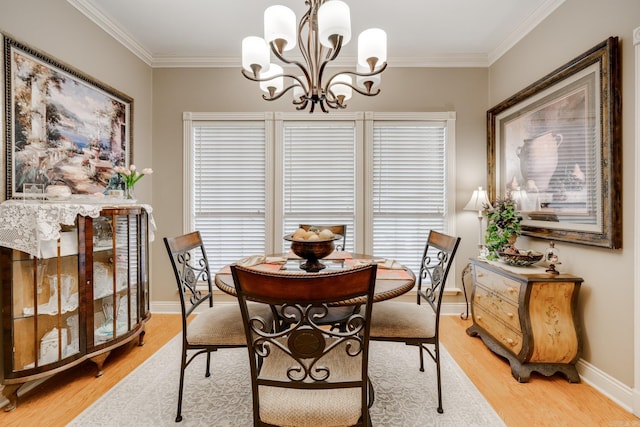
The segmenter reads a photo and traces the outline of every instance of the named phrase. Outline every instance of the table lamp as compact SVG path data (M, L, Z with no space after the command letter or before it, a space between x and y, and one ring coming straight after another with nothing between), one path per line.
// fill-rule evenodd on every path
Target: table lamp
M479 227L479 235L478 248L480 257L485 257L486 255L484 246L483 241L483 233L482 224L484 213L486 206L490 206L490 202L488 198L487 193L482 187L477 188L479 189L473 191L473 193L469 201L464 208L464 210L473 211L477 211L478 215Z

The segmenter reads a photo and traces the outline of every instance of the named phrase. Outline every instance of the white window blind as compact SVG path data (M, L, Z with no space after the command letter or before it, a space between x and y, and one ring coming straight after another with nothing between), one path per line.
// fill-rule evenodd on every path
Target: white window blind
M265 127L264 122L200 122L193 125L193 228L201 232L212 272L247 255L264 253L266 229L265 224Z
M334 116L317 119L277 117L274 123L268 116L255 118L256 114L218 113L185 113L185 180L189 186L186 196L187 231L198 230L202 233L213 271L249 255L287 251L288 245L281 236L296 229L300 223L322 225L345 224L347 228L346 250L394 259L417 271L429 229L454 234L454 222L451 216L455 186L453 166L455 135L455 113L368 113L363 118Z
M283 127L283 215L284 229L286 233L292 232L301 224L315 224L322 225L343 224L347 225L347 236L346 249L353 251L355 214L356 132L354 123L350 121L344 122L322 122L316 123L286 122ZM289 245L283 244L283 251Z
M417 124L395 124L391 122L375 122L373 130L373 250L376 255L392 256L398 261L408 266L417 272L429 230L447 232L446 209L447 205L446 158L446 122L428 122Z

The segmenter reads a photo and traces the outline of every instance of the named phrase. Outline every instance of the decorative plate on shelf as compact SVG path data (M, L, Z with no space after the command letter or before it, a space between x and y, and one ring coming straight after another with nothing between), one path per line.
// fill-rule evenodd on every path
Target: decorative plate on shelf
M543 259L543 254L540 252L529 250L520 250L514 253L502 252L498 252L499 259L506 264L514 266L530 266L538 262Z

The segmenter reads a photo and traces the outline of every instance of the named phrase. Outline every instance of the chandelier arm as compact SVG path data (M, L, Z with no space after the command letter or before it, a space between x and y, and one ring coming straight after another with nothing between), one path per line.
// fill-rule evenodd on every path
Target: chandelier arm
M311 59L309 51L309 45L305 46L302 39L303 30L308 24L312 12L313 4L309 1L304 1L310 6L305 14L301 19L298 26L298 31L297 36L299 49L302 55L304 60L308 66L311 64ZM309 85L311 84L311 79L306 68L301 65L303 64L297 64L299 68L301 68L305 75L308 81ZM308 40L311 35L308 34Z
M299 100L295 100L294 99L293 104L296 105L296 109L301 110L305 109L308 104L309 100L305 97L303 97Z
M369 96L375 96L379 94L380 93L380 89L378 89L374 92L369 93L364 91L356 86L352 85L353 84L345 83L341 82L340 84L343 85L348 86L358 93L362 95ZM324 92L328 94L327 95L331 94L331 97L334 101L336 98L332 91L327 87Z
M369 93L370 92L366 92L356 87L349 84L350 87L357 92L362 95L369 96L375 96L379 94L380 93L380 89L378 89L376 90L378 91Z
M318 85L321 86L321 82L324 71L326 66L332 61L336 58L341 49L342 45L343 37L338 35L336 46L334 49L330 49L327 53L327 57L322 62L319 68L318 79ZM332 78L336 76L334 75Z
M310 78L309 73L303 64L298 61L293 60L289 60L279 53L277 48L272 40L270 43L272 53L281 61L286 64L293 65L297 66L303 73L308 82L307 85L311 81ZM295 79L302 83L299 79ZM299 49L302 51L304 49Z
M388 63L384 62L380 68L371 72L367 73L365 73L354 71L348 71L344 73L351 74L362 77L368 77L377 75L382 73L387 67Z
M275 79L280 77L291 78L301 83L302 84L303 82L296 76L289 74L282 73L277 75L270 76L263 78L255 77L250 74L244 69L240 70L244 76L248 79L257 82L263 82ZM293 86L288 87L285 91L289 89L296 85L291 85Z
M263 94L263 99L270 101L277 100L290 90L294 88L297 85L290 85L281 91L281 92L276 95L272 97L267 97L267 95L265 94Z
M331 96L335 98L333 99L328 98L330 97L325 98L326 105L331 108L334 109L346 108L346 105L341 105L332 93L331 92ZM325 109L324 110L325 112L329 112Z
M329 85L333 79L339 74L349 74L355 76L363 77L367 77L376 76L384 71L387 67L387 63L386 62L377 70L373 71L369 73L363 73L356 71L347 70L339 71L332 76L329 80ZM330 86L326 85L325 89ZM348 84L346 83L339 83L342 84Z

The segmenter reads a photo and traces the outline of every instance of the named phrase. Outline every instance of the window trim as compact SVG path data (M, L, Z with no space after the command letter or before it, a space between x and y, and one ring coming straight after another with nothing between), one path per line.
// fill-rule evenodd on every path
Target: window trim
M264 121L265 131L265 175L265 186L268 192L265 202L265 209L266 225L271 224L274 210L273 199L273 188L274 183L272 178L274 174L273 139L274 131L273 126L274 112L256 113L227 113L205 112L183 112L183 222L183 233L190 233L194 228L192 207L194 202L191 186L191 178L193 174L193 163L194 159L192 153L194 122L207 121L244 121ZM268 234L265 238L265 245L268 249L273 247L273 238Z
M285 122L351 121L356 125L356 170L361 172L356 175L355 231L354 251L358 253L373 253L373 238L368 238L365 231L373 228L373 211L364 209L372 205L373 181L365 179L373 174L373 144L365 142L373 140L374 121L408 122L440 121L445 123L446 133L446 145L445 150L447 174L445 180L447 199L445 215L448 233L456 235L455 211L456 189L455 155L456 137L455 131L456 113L452 111L446 112L373 112L337 113L311 116L307 113L266 112L254 113L183 112L183 232L187 233L193 230L193 192L191 188L191 179L193 172L192 139L194 122L203 121L264 121L265 129L265 184L266 188L265 209L265 225L267 230L280 230L265 235L265 252L274 254L280 246L280 241L275 242L276 236L284 235L282 211L275 208L282 205L284 195L274 190L283 186L283 130ZM456 276L454 267L448 290L459 290L455 285Z
M274 139L275 147L275 156L277 164L274 171L275 177L274 188L282 188L284 177L283 175L284 169L282 162L284 157L284 138L282 137L285 122L296 122L300 123L309 122L350 122L354 123L356 134L356 171L362 170L362 155L364 148L364 119L365 113L360 112L348 113L342 112L329 115L311 116L307 113L282 113L275 113ZM356 194L355 207L355 227L358 228L364 213L364 194L365 174L356 174L355 181ZM284 222L281 210L274 211L272 229L280 231L279 235L284 235L285 231L281 228ZM283 194L277 193L274 198L274 206L283 206ZM355 252L362 252L361 247L358 241L354 241L354 248ZM276 247L271 247L271 252L277 251Z
M365 140L373 141L374 121L392 121L400 124L404 121L408 123L441 121L446 123L446 141L445 154L447 161L446 189L447 191L446 220L448 233L455 234L455 197L456 193L455 166L455 130L456 112L447 112L405 113L387 113L365 112ZM368 144L365 148L364 158L363 177L373 176L374 156L373 144ZM373 229L373 212L370 208L365 214L362 228L357 230L358 234L363 240L366 236L365 229ZM364 206L372 206L373 183L365 180L364 199ZM364 253L371 253L373 249L373 239L366 239L360 247L364 248Z

